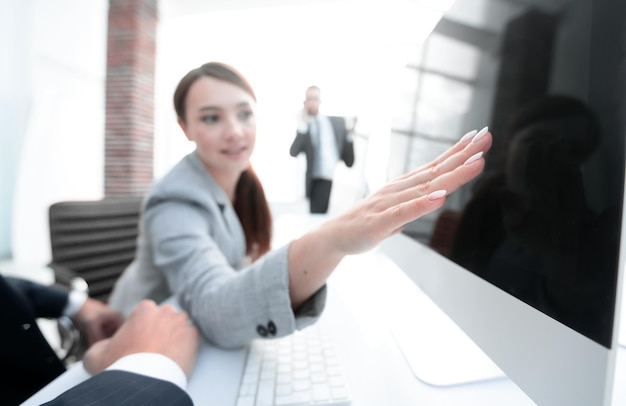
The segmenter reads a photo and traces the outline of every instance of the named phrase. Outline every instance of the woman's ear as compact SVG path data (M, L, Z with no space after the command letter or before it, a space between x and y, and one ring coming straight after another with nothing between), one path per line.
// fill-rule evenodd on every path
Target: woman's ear
M178 123L181 128L189 141L193 141L188 132L187 129L185 122L179 117L177 120Z

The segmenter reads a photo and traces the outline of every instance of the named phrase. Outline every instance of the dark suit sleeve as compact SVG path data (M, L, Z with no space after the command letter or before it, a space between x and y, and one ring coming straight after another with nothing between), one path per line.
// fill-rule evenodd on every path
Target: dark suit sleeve
M0 404L6 405L19 404L65 371L65 367L37 325L35 308L27 292L31 288L39 289L35 284L19 279L0 276ZM61 302L65 303L68 294L61 295ZM58 311L62 312L62 305Z
M58 406L77 406L90 405L94 406L117 405L129 406L150 405L163 405L190 406L194 404L186 392L173 383L129 372L116 370L109 370L96 375L63 393L53 400L43 405Z
M67 304L69 296L69 292L61 287L50 285L45 285L21 278L9 277L5 277L5 280L22 299L24 304L27 305L35 318L59 318L62 314L64 308Z
M341 158L345 163L347 167L352 167L354 163L354 151L353 142L346 137L345 136L341 155Z
M346 128L346 123L344 117L338 117L338 123L340 123L336 129L336 131L341 131L341 136L340 143L341 141L340 159L343 160L347 167L352 167L354 163L355 156L354 155L354 148L352 138L348 135L350 135Z
M306 150L307 139L309 138L309 132L303 133L297 132L294 140L290 148L290 156L296 157L299 153L307 151Z

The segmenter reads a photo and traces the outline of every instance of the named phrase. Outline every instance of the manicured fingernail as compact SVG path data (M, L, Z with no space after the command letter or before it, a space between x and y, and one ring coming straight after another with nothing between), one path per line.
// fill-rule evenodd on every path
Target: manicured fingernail
M478 130L472 130L463 135L460 141L463 144L467 143L468 141L476 135L477 131Z
M477 133L474 137L472 141L474 143L481 139L488 131L488 127L486 126Z
M483 153L482 151L475 154L466 160L463 165L465 166L469 165L477 160L482 157Z
M433 192L432 192L427 196L428 198L428 200L436 200L446 196L447 192L446 190L438 190Z

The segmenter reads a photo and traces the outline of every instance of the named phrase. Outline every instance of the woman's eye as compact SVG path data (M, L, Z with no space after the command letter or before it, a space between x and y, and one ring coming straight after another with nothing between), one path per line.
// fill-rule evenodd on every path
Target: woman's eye
M206 123L214 123L218 121L219 121L219 119L218 115L206 115L201 118L202 121Z
M253 112L250 110L246 110L245 111L241 111L238 115L240 120L245 121L249 120L253 115Z

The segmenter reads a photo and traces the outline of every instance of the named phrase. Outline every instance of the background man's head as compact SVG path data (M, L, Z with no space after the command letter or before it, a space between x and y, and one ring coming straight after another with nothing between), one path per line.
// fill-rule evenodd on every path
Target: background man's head
M317 115L319 111L319 107L321 102L320 95L321 93L319 87L315 86L311 86L306 90L306 94L304 103L304 107L308 114L313 115Z

